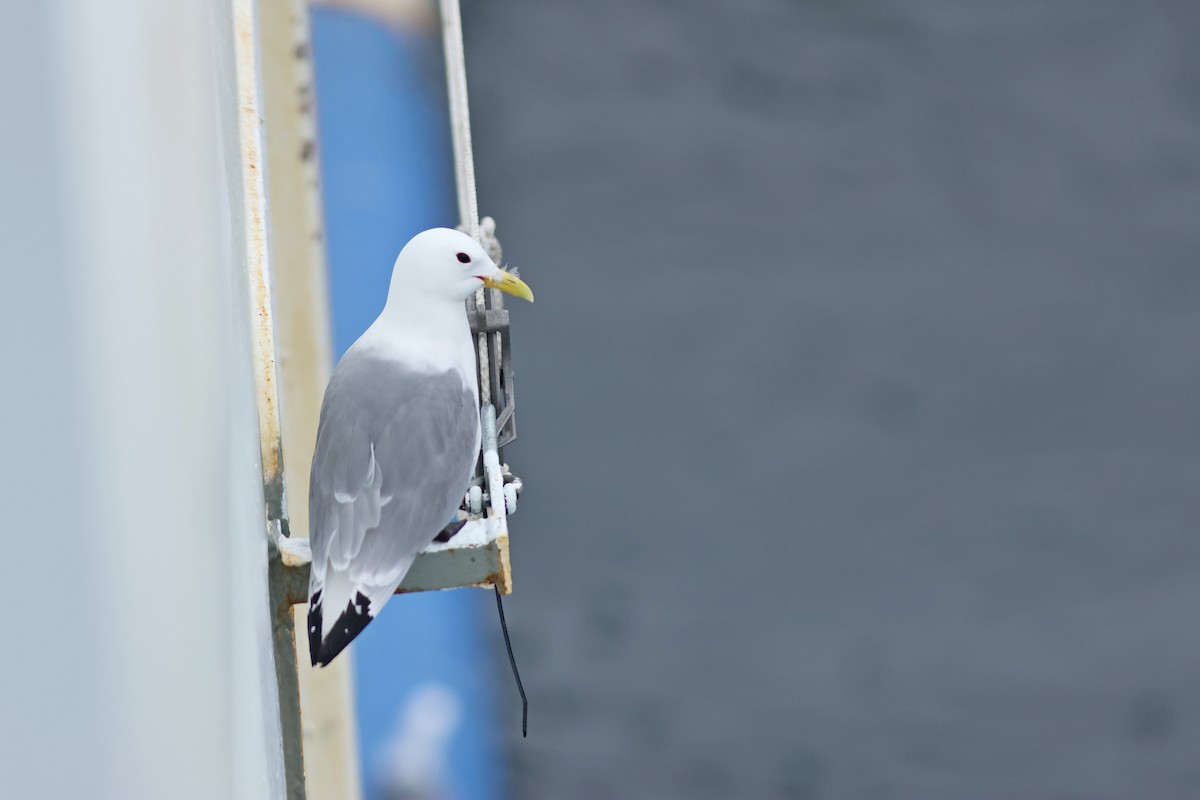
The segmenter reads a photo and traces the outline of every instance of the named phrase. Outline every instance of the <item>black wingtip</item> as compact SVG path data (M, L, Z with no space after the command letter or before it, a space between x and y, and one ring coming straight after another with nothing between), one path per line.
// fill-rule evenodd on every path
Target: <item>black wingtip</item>
M308 634L312 666L326 666L361 633L373 618L369 611L370 605L369 599L360 591L341 613L326 638L321 637L323 613L320 590L310 600L308 619Z
M312 666L318 666L321 647L320 632L322 628L322 607L321 602L322 594L320 589L310 597L308 614L307 618L308 638Z

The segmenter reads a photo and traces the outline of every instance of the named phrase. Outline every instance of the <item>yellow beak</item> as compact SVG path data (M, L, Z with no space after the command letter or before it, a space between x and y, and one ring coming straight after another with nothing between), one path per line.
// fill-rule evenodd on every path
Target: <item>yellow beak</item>
M517 277L501 269L494 277L484 279L484 285L526 300L532 303L534 299L534 295L528 285Z

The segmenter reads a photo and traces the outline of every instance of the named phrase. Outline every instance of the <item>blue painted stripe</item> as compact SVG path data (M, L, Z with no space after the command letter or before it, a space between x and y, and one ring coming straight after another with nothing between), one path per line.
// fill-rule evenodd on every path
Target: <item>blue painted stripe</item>
M340 356L383 308L393 259L410 236L429 227L454 224L452 171L445 107L428 77L441 63L436 43L421 35L397 34L373 21L342 10L317 5L312 13L319 128L335 348ZM469 589L395 598L353 645L356 668L356 701L365 797L384 798L379 778L386 751L406 708L420 687L434 683L448 688L463 713L445 749L443 796L463 800L497 800L505 795L494 701L492 652L484 645L482 625L493 625L491 595L480 590Z

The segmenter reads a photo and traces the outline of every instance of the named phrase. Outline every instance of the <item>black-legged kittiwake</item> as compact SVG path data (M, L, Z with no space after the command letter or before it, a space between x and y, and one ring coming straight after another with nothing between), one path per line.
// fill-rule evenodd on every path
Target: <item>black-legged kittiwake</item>
M348 350L333 372L323 400L312 467L309 499L312 559L309 594L308 634L313 665L326 665L376 617L403 579L418 553L450 522L466 491L480 448L479 397L474 345L462 302L484 284L532 301L534 296L522 280L498 268L477 241L458 231L441 228L424 231L408 242L396 260L385 307L373 324Z

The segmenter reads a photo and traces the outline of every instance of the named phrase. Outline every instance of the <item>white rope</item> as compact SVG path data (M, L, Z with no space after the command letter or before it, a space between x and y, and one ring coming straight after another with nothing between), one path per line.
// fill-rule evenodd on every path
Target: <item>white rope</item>
M480 241L480 229L472 147L461 16L458 0L440 0L451 127L454 155L459 213L462 226L473 237Z
M444 50L458 205L461 228L482 244L470 127L470 120L461 16L459 0L440 0ZM481 403L485 404L491 401L490 370L486 334L478 334L477 349L479 365L479 383ZM482 287L475 294L475 307L481 310L486 308L485 291Z

